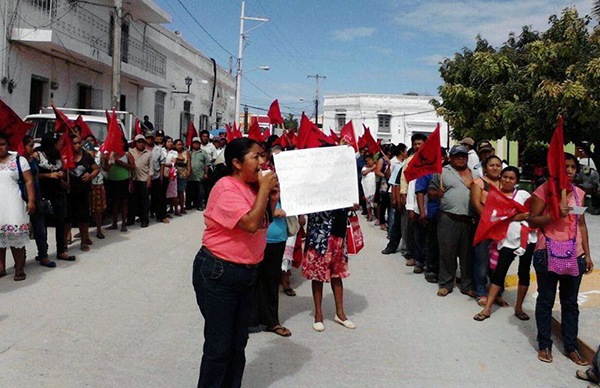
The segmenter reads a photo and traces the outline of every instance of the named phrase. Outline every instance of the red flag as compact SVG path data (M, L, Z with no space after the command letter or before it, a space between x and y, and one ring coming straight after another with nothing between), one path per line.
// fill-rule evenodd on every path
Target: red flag
M258 123L258 120L255 118L250 126L250 128L248 132L248 138L255 140L260 143L263 143L265 140L261 132L260 127Z
M473 246L485 240L490 239L496 241L500 241L506 237L507 231L513 216L520 213L524 213L529 211L526 206L522 205L508 197L492 184L490 187L474 239Z
M187 147L190 148L191 148L193 138L198 137L198 132L197 132L193 123L193 121L190 121L190 124L187 136Z
M287 135L287 131L283 133L281 137L279 137L274 143L273 141L273 145L278 145L284 148L284 149L290 147L290 143Z
M270 130L268 127L264 132L263 135L264 139L268 139L271 135Z
M84 139L89 136L95 137L89 126L87 124L83 119L81 115L79 115L75 121L75 125L80 128L79 129L80 136L83 140Z
M425 143L421 146L407 166L404 173L408 182L428 174L438 173L442 173L442 159L440 135L440 126L438 122L436 129L428 138Z
M236 122L234 122L233 125L233 131L234 139L241 138L243 138L243 134L242 133L238 128Z
M363 125L364 129L364 133L362 137L364 144L365 147L368 147L370 153L374 155L378 152L382 151L381 148L377 142L372 136L370 132L370 129ZM359 142L359 148L360 146L360 140Z
M341 129L340 134L341 139L345 141L351 145L354 149L354 150L358 152L358 146L353 126L352 121L350 121Z
M298 138L296 134L293 130L289 131L288 130L287 138L290 145L296 147L298 144Z
M51 104L56 116L55 131L56 133L60 133L67 132L71 129L75 129L75 123L69 119L64 113L55 107L54 103Z
M61 139L61 146L60 151L63 168L67 169L67 170L75 168L74 153L73 146L69 131L65 130L62 134Z
M140 134L143 134L143 132L138 118L136 116L135 121L135 127L134 125L135 130L134 137Z
M320 147L325 144L334 144L331 139L322 132L315 124L310 121L306 115L302 114L299 130L298 141L298 149L315 148Z
M548 185L546 202L553 218L556 219L560 218L561 191L568 189L570 181L566 173L566 165L564 152L563 117L559 115L558 124L551 140L547 155L548 181Z
M275 125L278 124L283 124L283 120L280 109L279 104L277 99L272 102L272 103L267 114L270 120L271 124Z
M337 144L339 143L340 139L336 133L330 128L330 134L329 138L332 139L330 140Z
M33 127L34 124L26 123L6 104L0 99L0 131L8 136L8 149L14 151L19 149L19 146L23 147L22 144L22 140L27 133L29 129Z
M103 153L113 153L117 156L120 156L124 154L123 133L121 127L118 125L116 112L115 114L114 109L112 115L106 110L106 114L108 119L108 128L106 141L102 145L99 150Z
M235 139L235 134L232 129L227 123L226 126L226 138L228 143Z

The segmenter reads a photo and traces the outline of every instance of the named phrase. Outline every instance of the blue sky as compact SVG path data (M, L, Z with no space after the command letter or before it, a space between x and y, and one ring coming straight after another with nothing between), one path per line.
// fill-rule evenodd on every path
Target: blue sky
M264 65L270 66L270 71L251 71L245 76L263 91L243 80L242 103L267 108L273 98L279 98L283 111L312 112L315 89L315 79L307 79L308 74L321 74L328 77L321 84L321 94L362 93L398 94L408 92L435 94L441 82L438 62L465 47L473 47L478 32L495 45L501 45L511 31L519 31L523 25L530 25L539 30L547 29L548 16L560 12L565 6L576 5L581 14L588 14L593 0L315 0L247 0L247 14L251 16L266 16L273 20L250 33L250 43L244 53L244 67L246 71ZM203 26L230 52L237 55L239 30L240 0L181 0ZM196 24L176 0L154 0L173 16L173 21L169 28L181 31L186 39L225 67L229 67L229 54L212 41Z

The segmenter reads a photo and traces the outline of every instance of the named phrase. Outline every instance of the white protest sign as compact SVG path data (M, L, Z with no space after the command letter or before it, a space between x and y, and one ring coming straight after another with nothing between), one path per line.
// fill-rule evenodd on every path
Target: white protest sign
M281 208L290 216L351 207L358 202L358 180L355 153L352 147L346 146L335 146L282 152L274 156L275 167L279 180L281 191Z

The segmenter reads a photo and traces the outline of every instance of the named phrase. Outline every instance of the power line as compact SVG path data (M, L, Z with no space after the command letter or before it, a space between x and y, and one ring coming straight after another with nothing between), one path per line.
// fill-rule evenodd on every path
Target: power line
M254 83L245 76L243 74L242 76L249 84L253 86L261 92L266 96L270 98L271 100L275 100L275 98L271 95L266 92L261 88ZM293 112L293 109L290 107L280 103L280 105L284 107Z
M184 9L187 13L204 32L208 35L211 40L217 44L217 45L231 56L237 59L237 56L236 56L228 50L215 38L210 33L194 16L181 0L177 0L178 2Z

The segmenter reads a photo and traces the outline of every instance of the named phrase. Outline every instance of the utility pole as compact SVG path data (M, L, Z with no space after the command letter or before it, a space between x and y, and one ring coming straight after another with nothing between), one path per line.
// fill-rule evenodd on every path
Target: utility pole
M268 18L254 17L249 17L245 15L245 1L242 1L241 5L240 28L240 32L239 41L236 80L235 118L236 122L240 117L241 89L242 85L243 65L243 54L246 34L255 29L259 27L270 20ZM244 23L247 20L252 21L256 21L263 22L244 32Z
M248 108L246 105L244 108L244 132L247 133L248 133L248 125L249 117Z
M111 100L112 108L119 110L120 106L121 86L121 34L123 10L122 7L122 0L114 0L115 4L115 9L113 15L113 36L112 59L112 81Z
M315 78L316 82L315 106L315 124L318 125L319 104L319 79L326 79L326 76L318 75L320 74L317 74L313 75L308 75L307 78Z

